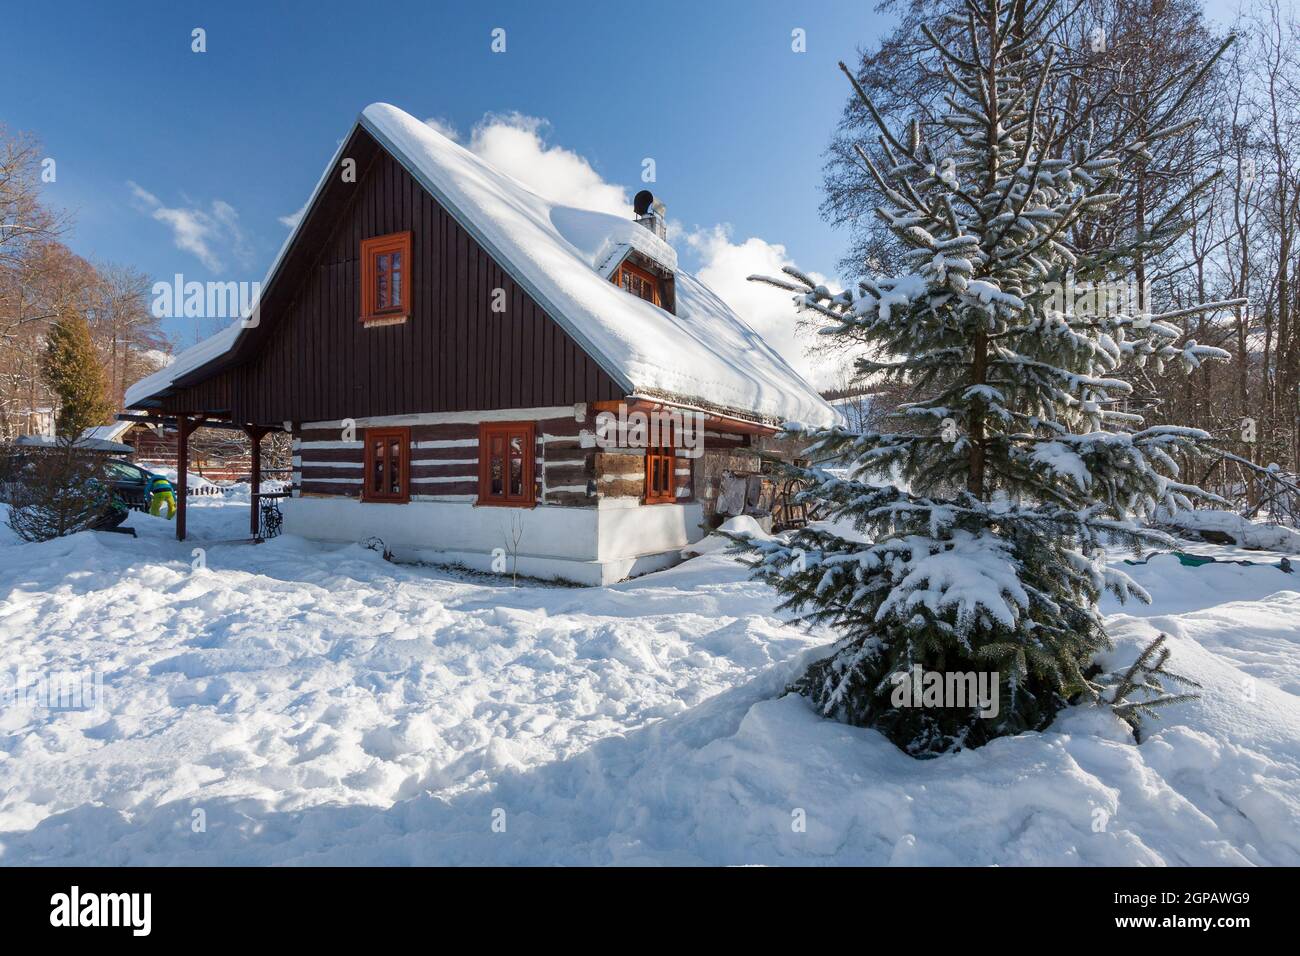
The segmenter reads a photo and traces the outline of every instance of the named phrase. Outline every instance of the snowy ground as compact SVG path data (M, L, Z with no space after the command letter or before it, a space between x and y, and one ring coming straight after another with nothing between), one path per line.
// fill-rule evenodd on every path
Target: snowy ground
M189 515L193 541L178 545L167 522L133 514L140 538L90 533L40 545L22 544L0 527L0 679L55 671L104 674L102 709L61 712L10 700L0 710L0 863L452 863L1299 864L1300 851L1300 577L1266 565L1185 567L1167 555L1127 570L1158 597L1155 607L1107 608L1122 662L1159 630L1171 634L1177 668L1206 685L1202 701L1169 710L1139 747L1113 719L1083 707L1067 714L1049 730L926 762L911 760L874 732L823 721L781 689L828 638L786 626L773 614L771 595L725 556L706 555L671 570L607 589L528 587L390 563L359 547L326 547L286 537L256 547L238 540L247 528L247 503L197 499ZM1209 553L1268 563L1279 555L1209 548Z

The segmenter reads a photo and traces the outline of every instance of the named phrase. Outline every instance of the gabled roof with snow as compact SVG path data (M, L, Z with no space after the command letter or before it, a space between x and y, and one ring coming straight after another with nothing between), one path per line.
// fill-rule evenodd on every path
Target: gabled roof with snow
M676 254L666 242L631 219L552 203L398 108L376 103L364 109L358 123L388 150L630 396L641 396L774 422L833 423L837 414L789 364L702 282L676 267ZM631 250L675 271L676 315L634 296L607 280L613 268ZM127 406L136 405L233 348L241 331L239 322L180 355L173 364L128 389ZM291 242L291 235L263 286L263 296Z

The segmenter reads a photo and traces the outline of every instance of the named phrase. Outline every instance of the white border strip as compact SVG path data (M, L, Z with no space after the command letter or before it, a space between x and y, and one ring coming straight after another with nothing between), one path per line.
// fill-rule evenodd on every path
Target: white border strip
M389 426L451 424L476 424L480 422L524 420L539 421L544 419L574 417L574 405L555 406L481 410L458 412L438 412L357 418L346 421L358 428ZM346 420L306 422L299 427L304 430L329 429L343 429Z

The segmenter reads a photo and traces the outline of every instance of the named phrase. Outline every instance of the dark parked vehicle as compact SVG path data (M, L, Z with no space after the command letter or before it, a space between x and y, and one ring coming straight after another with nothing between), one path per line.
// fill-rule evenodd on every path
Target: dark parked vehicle
M128 461L110 458L105 460L105 478L117 497L131 509L144 512L148 511L148 485L154 474Z
M153 474L147 470L123 459L95 456L102 460L99 481L111 493L114 504L96 526L105 529L117 526L124 520L129 510L148 512L148 487ZM42 453L21 449L11 454L0 462L0 484L12 482L23 482L33 469L33 455Z

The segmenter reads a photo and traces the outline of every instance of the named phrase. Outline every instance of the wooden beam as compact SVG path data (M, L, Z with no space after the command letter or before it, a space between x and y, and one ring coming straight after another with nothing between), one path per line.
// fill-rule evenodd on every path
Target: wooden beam
M252 446L250 479L251 487L250 502L251 506L250 523L250 534L254 541L260 541L260 511L261 495L260 491L261 475L261 441L270 429L262 426L246 425L242 427Z
M178 420L176 416L153 415L137 416L139 415L118 414L116 417L118 421L146 424L154 424L177 428ZM230 430L244 430L245 426L228 421L205 418L201 426L207 428ZM270 429L276 426L264 426Z
M188 450L188 439L193 428L189 416L180 416L178 420L177 463L177 475L176 494L177 500L176 533L178 541L184 541L186 537Z

